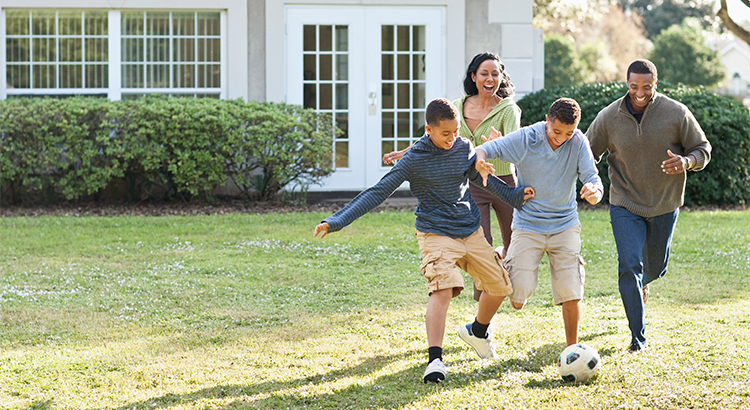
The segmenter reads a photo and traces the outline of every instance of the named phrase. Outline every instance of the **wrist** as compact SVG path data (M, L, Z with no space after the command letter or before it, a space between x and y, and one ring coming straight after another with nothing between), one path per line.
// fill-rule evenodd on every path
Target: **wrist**
M685 156L685 157L687 161L687 165L686 169L689 170L693 168L695 164L695 162L692 158L691 156Z

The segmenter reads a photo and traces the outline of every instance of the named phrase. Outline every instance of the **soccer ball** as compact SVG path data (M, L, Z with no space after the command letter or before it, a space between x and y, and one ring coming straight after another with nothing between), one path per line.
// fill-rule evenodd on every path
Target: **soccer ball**
M601 359L597 350L584 344L580 344L571 345L564 349L558 357L557 361L559 374L565 382L584 382L595 375L599 369L601 364Z

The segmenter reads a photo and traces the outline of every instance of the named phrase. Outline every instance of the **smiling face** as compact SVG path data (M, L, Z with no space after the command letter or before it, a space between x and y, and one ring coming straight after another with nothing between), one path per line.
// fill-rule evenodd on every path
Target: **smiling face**
M493 59L486 59L479 66L476 73L472 73L472 80L475 82L479 95L485 97L490 97L495 95L499 89L501 78L501 72L499 63Z
M452 147L455 141L458 136L459 126L460 125L458 119L454 118L455 119L444 119L440 121L438 125L432 126L428 124L425 127L431 141L439 148L448 150Z
M649 104L657 85L657 81L652 73L644 74L630 73L627 80L630 106L637 112L643 112Z
M578 121L574 124L566 124L554 117L551 121L547 115L547 122L545 128L547 139L552 149L555 150L568 140L571 139L578 125Z

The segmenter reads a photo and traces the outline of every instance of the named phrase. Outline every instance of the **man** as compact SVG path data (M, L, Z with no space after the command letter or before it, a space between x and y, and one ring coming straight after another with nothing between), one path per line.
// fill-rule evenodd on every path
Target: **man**
M658 78L656 66L648 60L639 59L630 64L626 76L628 93L599 112L586 133L595 159L599 161L606 150L608 154L610 186L610 217L618 253L619 288L632 336L628 351L634 353L646 349L644 304L648 295L649 283L663 276L667 270L671 241L680 207L683 203L687 170L701 171L710 160L711 146L697 121L685 105L656 92Z
M501 138L493 127L490 141L476 148L476 167L484 179L493 169L486 159L499 159L516 165L519 185L534 186L535 195L525 206L514 211L512 236L505 263L514 290L509 298L514 309L520 310L537 287L539 266L545 252L549 260L553 302L561 306L567 346L578 343L578 329L582 312L581 301L584 291L585 272L581 255L580 224L577 210L576 179L584 184L578 195L593 205L603 198L603 186L597 171L587 139L577 127L581 116L580 104L570 98L560 98L550 106L546 120L520 129Z

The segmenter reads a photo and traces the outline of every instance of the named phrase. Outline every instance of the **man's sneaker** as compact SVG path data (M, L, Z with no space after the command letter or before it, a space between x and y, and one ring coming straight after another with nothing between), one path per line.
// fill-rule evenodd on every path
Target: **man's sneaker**
M635 354L640 353L646 350L647 346L645 345L642 346L635 343L633 343L629 346L628 351L628 353Z
M492 335L490 329L488 328L486 338L480 338L473 335L471 328L473 323L469 323L458 328L458 333L462 340L463 340L468 344L473 347L477 354L483 359L496 359L498 358L492 343Z
M642 295L643 303L646 303L647 300L649 295L649 285L647 284L642 287Z
M446 367L440 358L436 358L431 362L428 365L424 373L423 379L424 383L430 382L437 383L443 380L445 380L447 372Z

